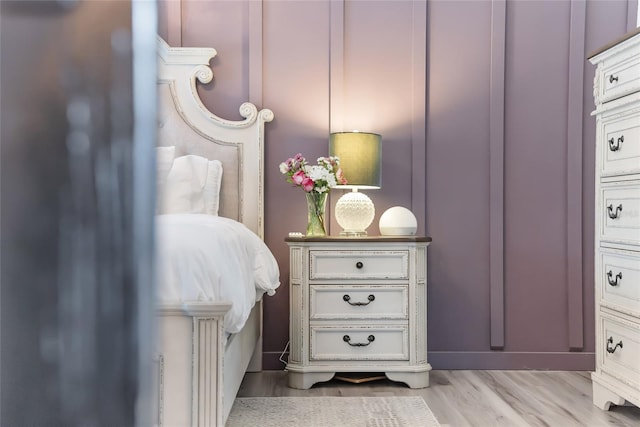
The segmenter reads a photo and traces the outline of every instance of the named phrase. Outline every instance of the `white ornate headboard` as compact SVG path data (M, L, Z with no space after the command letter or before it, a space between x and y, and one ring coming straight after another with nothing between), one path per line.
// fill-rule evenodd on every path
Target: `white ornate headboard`
M214 76L208 62L218 53L212 48L171 48L162 38L158 37L158 146L176 146L176 156L191 154L222 161L223 169L219 215L239 220L263 239L263 203L264 197L263 174L264 142L264 123L273 120L273 113L270 109L257 110L256 106L248 102L241 105L239 114L246 119L239 121L225 120L211 113L202 103L196 89L197 81L204 84L209 83Z

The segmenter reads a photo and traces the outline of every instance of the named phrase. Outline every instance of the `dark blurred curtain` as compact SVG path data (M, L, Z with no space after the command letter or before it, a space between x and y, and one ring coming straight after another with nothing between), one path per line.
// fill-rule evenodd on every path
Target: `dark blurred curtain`
M133 58L137 39L155 40L155 25L133 35L132 3L128 1L0 1L0 228L0 425L4 427L43 426L122 426L145 425L151 405L147 402L151 356L152 255L154 182L152 163L140 155L152 158L151 147L155 125L155 55L144 55L146 66ZM148 71L150 84L136 84L134 69L141 66ZM135 101L141 94L147 99L146 114L139 114L140 107ZM154 23L153 12L147 18Z

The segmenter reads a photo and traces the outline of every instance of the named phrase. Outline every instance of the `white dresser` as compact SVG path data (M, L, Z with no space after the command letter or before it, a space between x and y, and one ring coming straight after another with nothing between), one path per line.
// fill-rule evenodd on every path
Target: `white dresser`
M396 238L392 237L375 237L353 238L327 237L321 238L286 238L290 253L290 353L287 367L289 387L306 390L317 382L328 381L337 373L384 373L389 379L406 383L411 388L428 387L431 367L427 360L427 247L432 239L427 237Z
M597 66L594 83L595 113L597 120L596 143L595 279L596 369L592 375L594 404L607 411L611 404L620 405L627 401L640 407L640 33L637 31L602 49L588 59Z

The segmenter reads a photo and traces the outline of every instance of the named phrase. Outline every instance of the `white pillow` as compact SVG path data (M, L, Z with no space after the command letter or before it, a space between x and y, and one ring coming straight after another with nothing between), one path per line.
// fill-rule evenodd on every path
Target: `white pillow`
M217 160L210 161L204 157L193 155L186 155L174 159L172 166L167 175L164 193L160 199L162 203L159 210L159 214L196 213L204 213L212 215L218 215L219 196L222 174L222 163Z
M157 193L157 206L162 206L163 202L162 198L165 192L165 185L167 177L173 163L175 155L175 146L170 146L166 147L156 147L156 154L157 170L156 168L157 185L156 189Z
M223 170L221 162L218 160L208 161L208 171L205 185L203 193L205 208L205 213L211 215L218 215L219 207L219 200Z

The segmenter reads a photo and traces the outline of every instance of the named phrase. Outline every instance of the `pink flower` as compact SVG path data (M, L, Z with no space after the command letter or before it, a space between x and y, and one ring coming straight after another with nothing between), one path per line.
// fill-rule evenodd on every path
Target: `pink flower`
M296 155L287 159L278 165L280 172L286 176L286 181L302 188L305 192L309 193L314 191L320 194L329 192L332 187L336 185L343 185L347 183L343 173L339 166L339 158L330 156L318 158L317 165L312 166L308 166L305 158L299 152Z
M336 172L336 179L340 185L345 185L348 183L341 168L337 168L339 169Z
M294 184L298 185L302 185L302 184L306 177L308 179L305 174L302 170L299 170L292 175L291 178Z
M306 192L310 192L313 190L314 186L314 182L311 178L305 177L302 182L301 185L304 191Z

